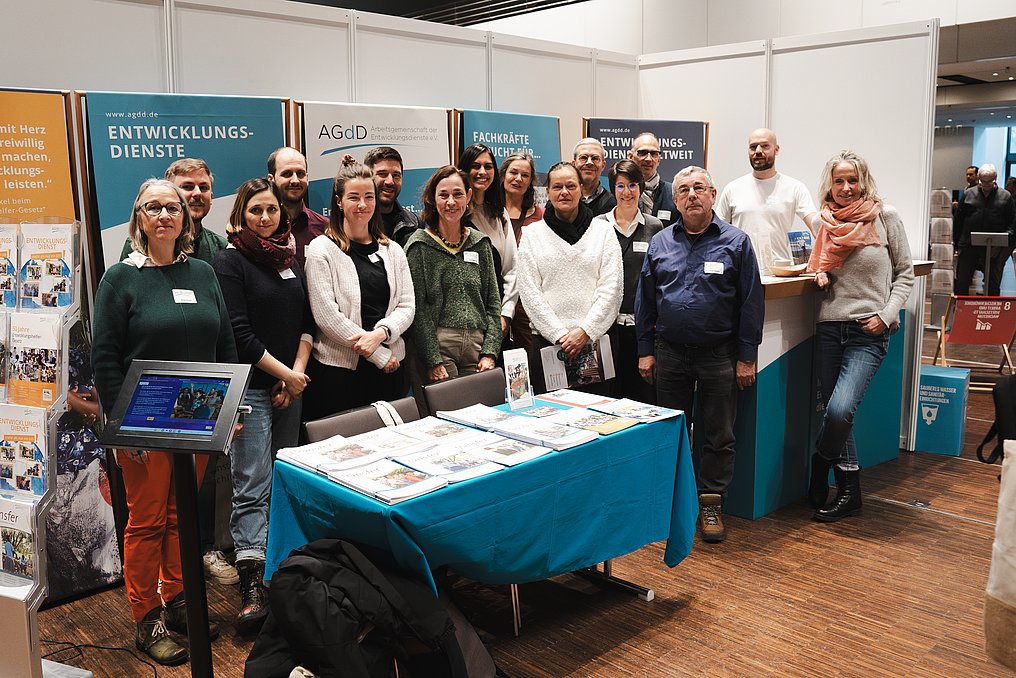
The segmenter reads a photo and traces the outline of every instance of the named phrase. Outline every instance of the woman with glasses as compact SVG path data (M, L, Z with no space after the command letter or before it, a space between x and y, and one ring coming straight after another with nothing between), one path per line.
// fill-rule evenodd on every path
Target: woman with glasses
M516 284L516 274L517 244L510 216L505 209L503 194L499 187L499 177L492 150L483 144L472 144L461 153L457 166L468 176L468 188L472 191L470 220L474 227L489 238L493 247L494 261L500 293L501 315L500 321L502 334L506 335L514 314L519 295Z
M502 179L500 186L506 210L511 222L516 241L520 240L524 228L542 219L544 212L543 208L535 204L535 190L536 172L534 160L529 153L519 152L509 155L501 165L500 172ZM510 332L513 346L529 350L532 344L532 336L529 318L524 309L522 303L517 303L512 321Z
M123 261L110 267L100 281L96 295L93 328L92 362L98 394L106 412L111 410L133 359L236 363L237 355L230 318L212 266L188 255L193 243L193 224L180 190L170 181L150 179L141 184L132 211L128 228L133 250ZM124 536L123 572L132 615L136 624L136 646L161 665L176 665L187 661L189 651L168 634L167 629L186 634L186 610L183 589L171 455L165 452L116 450L116 458L122 472L129 514ZM196 455L197 478L201 478L209 457ZM219 630L213 625L209 633L214 638Z
M608 173L608 180L617 203L614 209L598 217L593 221L604 221L611 227L620 245L623 265L623 292L619 313L609 332L616 373L613 395L655 405L655 387L640 377L638 366L638 353L634 317L635 296L641 270L650 241L664 226L659 219L643 213L638 206L645 185L642 172L632 160L622 160L611 167Z
M820 301L815 338L819 361L819 385L825 411L812 458L809 498L815 510L814 519L827 523L860 513L862 505L857 451L852 430L854 415L887 352L890 336L899 328L899 312L909 295L915 279L905 227L897 211L880 199L865 159L850 151L842 151L828 161L823 171L819 194L823 203L820 210L821 223L807 271L816 273L815 283L826 292ZM832 466L837 486L836 497L828 504L828 471Z
M538 394L547 391L540 353L545 347L558 346L566 363L576 371L602 369L602 358L596 349L596 343L616 320L621 300L623 283L621 250L608 222L604 220L594 221L590 209L583 203L579 172L572 163L559 162L548 173L548 203L542 220L524 229L519 251L519 284L521 297L536 332L529 361L534 388ZM587 391L608 394L610 386L601 379L590 382L583 379L572 385Z
M217 254L212 262L228 309L240 361L256 366L243 402L252 409L244 418L244 430L232 446L230 463L233 491L230 529L235 548L241 598L237 622L240 633L257 632L267 615L267 595L263 584L267 542L268 509L271 486L272 463L278 450L298 444L301 398L309 380L305 372L314 330L302 271L296 259L296 244L277 184L265 178L253 178L240 185L226 230L229 246Z

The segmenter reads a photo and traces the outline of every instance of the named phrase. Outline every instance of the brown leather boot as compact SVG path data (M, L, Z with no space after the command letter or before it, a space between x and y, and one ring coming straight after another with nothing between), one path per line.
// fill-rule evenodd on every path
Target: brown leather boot
M181 593L169 603L164 605L165 613L165 625L171 631L186 635L187 633L187 616L185 595ZM208 633L209 640L215 640L220 634L219 624L210 621Z
M188 650L176 642L169 634L161 616L162 608L156 607L145 615L144 619L137 623L136 638L136 647L161 665L174 666L187 662L189 657Z
M707 543L718 543L724 541L726 534L722 519L722 496L718 494L707 493L699 495L701 535L702 540Z

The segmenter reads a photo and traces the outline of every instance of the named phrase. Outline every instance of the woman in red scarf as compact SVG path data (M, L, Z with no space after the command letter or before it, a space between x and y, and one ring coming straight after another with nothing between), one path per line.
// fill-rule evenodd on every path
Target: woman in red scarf
M842 151L826 163L819 193L823 201L820 214L822 222L807 270L816 273L816 284L826 292L820 303L815 343L820 356L820 386L825 412L812 461L809 497L816 510L814 519L829 523L861 512L858 456L852 431L854 416L870 382L888 351L889 336L899 328L898 316L913 287L914 275L909 247L903 223L895 209L881 201L865 160L851 151ZM828 506L828 473L831 466L837 481L837 494Z
M267 613L266 593L263 586L272 462L278 449L297 445L299 432L301 396L309 380L305 373L311 350L314 328L302 272L295 258L296 247L286 212L280 206L280 190L266 178L253 178L240 185L227 227L228 247L219 253L213 262L231 322L240 361L256 366L244 402L253 409L244 418L244 428L230 451L233 500L230 527L236 550L236 566L240 576L241 608L237 618L240 632L256 632Z

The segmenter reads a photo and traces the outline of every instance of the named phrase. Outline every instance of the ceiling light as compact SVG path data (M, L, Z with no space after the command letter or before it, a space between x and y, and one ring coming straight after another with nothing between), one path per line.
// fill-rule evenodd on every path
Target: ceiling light
M991 74L995 77L997 77L999 75L998 72L994 72Z
M1014 81L1012 80L1016 79L1016 76L1009 76L1008 79L1010 81Z
M951 119L947 119L947 122L952 122L954 121L950 118Z

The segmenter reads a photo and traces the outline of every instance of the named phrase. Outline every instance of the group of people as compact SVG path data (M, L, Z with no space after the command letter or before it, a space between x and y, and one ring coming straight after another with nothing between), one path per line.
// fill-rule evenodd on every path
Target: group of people
M953 231L953 244L956 249L956 272L954 282L954 295L967 295L976 269L988 274L984 284L985 295L999 296L1004 268L1016 245L1016 204L1013 194L1016 189L1016 177L1010 177L1005 188L999 187L997 168L992 164L988 163L981 166L971 166L966 169L967 186L958 200L954 202ZM993 233L1008 234L1005 246L993 246L989 254L987 246L976 244L971 236L976 233ZM987 257L990 273L984 271Z
M510 154L498 167L492 149L475 143L431 176L422 192L420 214L401 206L403 159L393 147L373 148L361 163L347 154L333 181L327 219L306 206L307 161L295 148L280 148L268 159L268 174L240 185L224 238L201 226L211 201L212 173L201 160L177 160L162 179L149 179L137 191L122 261L108 269L98 287L94 319L93 364L100 401L113 403L133 358L250 363L256 367L245 401L251 408L230 455L234 506L230 523L241 591L240 630L257 630L267 611L263 584L272 460L278 449L298 443L300 422L405 394L421 384L492 369L507 346L526 348L535 390L545 390L540 350L553 346L569 361L609 337L617 376L581 389L684 409L700 443L695 457L703 541L723 541L722 499L733 473L737 390L753 386L765 308L758 251L783 253L785 236L799 217L817 238L809 269L825 293L819 313L825 419L814 458L810 495L819 520L834 521L860 511L857 458L851 431L854 412L883 356L914 278L906 238L897 213L881 201L865 161L849 151L832 158L823 172L818 211L801 183L775 172L776 134L763 128L749 136L750 174L730 184L719 199L711 175L701 167L685 167L669 182L659 175L660 143L653 133L638 134L627 157L609 168L604 189L605 152L599 141L588 137L575 144L572 161L552 165L546 176L547 205L536 204L536 164L527 153ZM172 477L167 453L119 450L116 455L123 472L130 515L124 539L124 574L140 648L163 665L186 662L187 652L166 630L186 631ZM828 503L828 469L835 471L838 494Z

